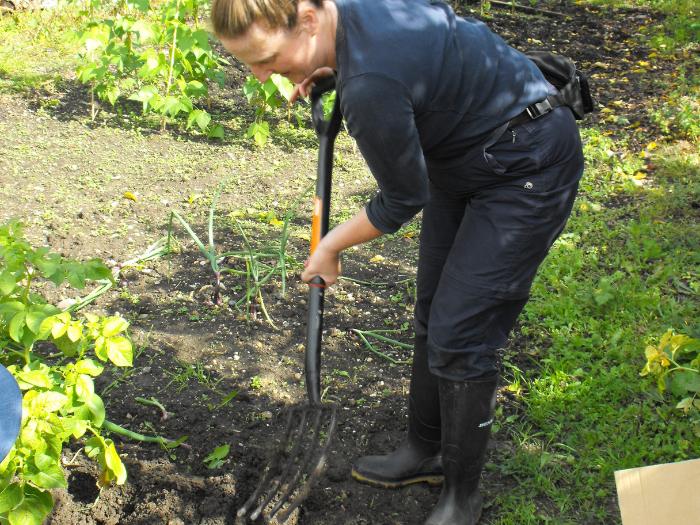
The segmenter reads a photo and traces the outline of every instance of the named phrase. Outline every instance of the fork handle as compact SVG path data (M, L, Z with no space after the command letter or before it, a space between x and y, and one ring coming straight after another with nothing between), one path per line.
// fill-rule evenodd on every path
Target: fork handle
M323 113L322 94L335 88L335 77L327 77L315 85L311 93L312 119L319 141L319 151L316 188L313 205L311 243L311 253L313 253L321 239L328 232L334 141L339 131L342 118L339 107L339 98L336 97L330 120L324 120ZM307 338L305 354L305 377L308 399L313 404L321 404L320 374L320 363L323 323L325 283L320 276L315 276L309 284Z

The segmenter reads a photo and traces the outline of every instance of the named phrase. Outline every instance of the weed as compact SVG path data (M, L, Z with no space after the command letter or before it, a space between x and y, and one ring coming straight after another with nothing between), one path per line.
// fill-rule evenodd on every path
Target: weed
M700 120L698 116L700 112L700 77L692 77L688 79L685 72L681 71L673 85L673 89L663 97L658 106L651 108L649 112L652 119L661 129L663 133L671 138L677 138L689 140L700 140Z
M211 403L207 405L209 410L213 412L225 406L239 394L238 390L232 390L227 394L216 404Z
M201 363L190 364L179 362L176 372L166 372L171 378L164 388L169 388L171 384L176 384L176 391L180 392L188 387L188 383L192 380L196 381L201 385L214 389L222 379L213 380Z
M203 459L203 463L210 469L220 468L225 462L230 450L230 444L224 444L217 447L209 454Z

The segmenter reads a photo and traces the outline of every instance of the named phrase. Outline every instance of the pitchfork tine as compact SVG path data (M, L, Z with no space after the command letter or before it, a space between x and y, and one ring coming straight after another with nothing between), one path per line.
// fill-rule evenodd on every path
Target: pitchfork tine
M267 465L263 478L254 492L245 503L237 512L237 517L241 518L245 516L250 508L257 500L262 492L269 482L272 477L273 468L278 463L283 454L284 448L280 446L273 457ZM288 442L292 432L293 411L290 411L287 422L287 426L285 432L285 444Z
M323 415L323 410L320 406L316 412L316 416L314 420L313 429L314 437L312 443L308 448L302 461L298 463L296 472L291 476L287 476L295 462L289 461L285 470L284 474L278 481L280 486L284 486L283 481L285 477L292 478L288 481L285 480L287 487L274 507L270 512L268 516L273 517L287 500L292 492L296 487L297 482L302 473L306 470L305 468L312 460L320 441L320 437L321 419Z
M288 460L282 472L272 480L266 480L272 482L265 498L255 510L251 513L250 518L252 521L256 520L277 492L277 488L281 486L282 482L286 477L294 464L294 459L297 455L302 444L305 431L308 413L307 411L301 411L301 421L297 427L298 431L293 434L295 439L286 441L282 446L282 450L286 449L288 444L293 443L293 446L288 455ZM320 416L316 417L315 425L318 425ZM296 412L299 410L295 409L291 412Z
M314 469L301 488L295 499L290 503L289 507L280 514L278 521L284 524L292 512L305 500L309 493L315 479L320 475L323 470L328 450L330 446L332 436L334 434L337 421L337 416L336 407L331 407L331 419L327 434L327 439Z

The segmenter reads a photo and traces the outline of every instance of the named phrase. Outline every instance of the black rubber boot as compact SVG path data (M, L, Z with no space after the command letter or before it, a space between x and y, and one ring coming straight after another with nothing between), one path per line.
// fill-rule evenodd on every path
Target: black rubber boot
M414 354L409 396L409 420L407 436L398 448L390 454L375 456L365 456L358 459L352 469L352 475L357 481L384 488L396 488L419 482L426 482L433 485L441 485L443 477L440 456L441 441L438 378L429 372L427 360L426 341L424 337L416 337L414 345Z
M493 419L496 395L497 376L485 379L468 381L454 381L439 378L439 388L442 423L442 459L444 474L444 482L439 501L424 525L476 525L481 515L483 500L478 488Z

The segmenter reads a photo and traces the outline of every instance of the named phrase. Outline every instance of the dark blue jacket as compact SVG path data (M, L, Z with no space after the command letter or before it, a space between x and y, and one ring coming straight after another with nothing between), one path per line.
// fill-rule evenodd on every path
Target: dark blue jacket
M457 17L450 7L441 2L424 0L335 0L339 13L336 49L338 88L342 111L348 127L379 185L380 191L367 206L368 217L375 227L386 233L396 231L423 207L428 197L428 177L426 159L446 159L460 155L467 148L479 143L491 131L520 113L529 105L546 98L549 86L535 65L521 53L510 47L481 21Z

